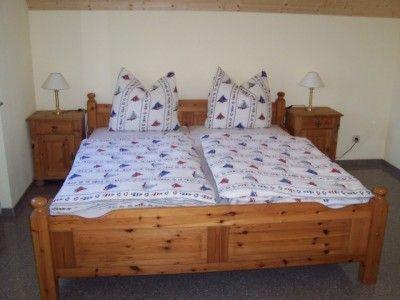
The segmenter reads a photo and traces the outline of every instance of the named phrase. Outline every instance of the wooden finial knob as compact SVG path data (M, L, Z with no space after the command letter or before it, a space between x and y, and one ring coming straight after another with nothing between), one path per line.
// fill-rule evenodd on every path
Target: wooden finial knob
M278 97L278 100L284 99L285 95L285 93L283 92L279 92L277 93Z
M43 197L36 197L31 200L31 206L36 210L42 210L46 207L47 203L47 199Z
M95 93L88 93L87 96L89 100L93 100L94 102L95 98Z
M382 186L378 186L373 189L373 194L380 197L384 198L386 195L388 191L388 189L387 188Z

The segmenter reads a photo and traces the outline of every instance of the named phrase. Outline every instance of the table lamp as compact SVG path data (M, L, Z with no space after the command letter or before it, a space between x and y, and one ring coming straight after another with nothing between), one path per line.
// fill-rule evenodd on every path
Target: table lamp
M298 85L305 87L308 87L310 91L309 98L309 104L306 108L307 111L312 111L313 94L314 88L317 88L324 87L324 84L321 78L317 72L308 72Z
M59 106L59 90L63 90L68 89L70 88L68 84L65 79L61 73L50 73L45 82L43 83L42 88L45 89L50 90L54 90L55 96L56 109L53 114L60 115L62 112Z

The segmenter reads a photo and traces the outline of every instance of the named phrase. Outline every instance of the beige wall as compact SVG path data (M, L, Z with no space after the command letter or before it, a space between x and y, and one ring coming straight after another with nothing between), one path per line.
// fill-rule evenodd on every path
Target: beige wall
M11 206L12 201L11 200L10 186L9 181L7 163L6 159L3 135L2 122L1 123L2 118L1 107L0 109L0 213L2 207L7 207ZM1 94L1 89L0 92L0 99L2 99Z
M0 148L3 147L5 156L6 163L0 161L0 168L6 165L7 171L2 170L0 174L9 184L10 197L2 199L1 208L9 208L15 205L23 193L32 181L32 164L30 146L27 127L25 121L26 117L34 111L35 105L32 66L30 46L28 12L25 0L1 0L0 5L0 88L1 97L4 105L1 109L1 116L3 136L4 141Z
M390 116L387 136L386 147L385 159L390 163L400 169L400 48L398 48L399 55L396 67L397 67L397 71L395 77L393 92L392 102L390 108Z
M384 158L390 104L393 94L395 63L398 55L400 20L392 19L277 14L213 12L105 12L54 11L50 12L30 11L31 39L37 108L53 108L52 94L40 88L48 73L55 71L62 72L73 88L61 94L63 108L85 107L85 94L90 91L96 92L101 102L111 102L115 78L120 67L125 66L134 72L147 85L169 70L176 70L181 98L197 98L206 96L217 65L222 66L231 76L239 81L244 81L263 67L270 73L273 93L284 89L289 104L305 104L308 99L308 91L298 86L298 82L308 70L319 71L326 84L326 88L316 91L316 105L328 105L344 113L340 134L338 155L351 145L351 135L361 135L361 143L345 158Z

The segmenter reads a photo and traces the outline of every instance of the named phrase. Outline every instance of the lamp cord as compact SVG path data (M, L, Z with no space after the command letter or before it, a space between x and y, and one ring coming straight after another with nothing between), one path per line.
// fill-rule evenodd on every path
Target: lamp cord
M338 160L342 159L345 155L351 151L358 142L353 142L353 143L350 148L343 153L338 159Z

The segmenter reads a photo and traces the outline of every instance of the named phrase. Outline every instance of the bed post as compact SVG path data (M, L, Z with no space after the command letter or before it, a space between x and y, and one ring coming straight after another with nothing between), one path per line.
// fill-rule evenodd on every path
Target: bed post
M97 106L95 98L95 93L91 93L87 94L88 99L87 102L87 114L88 132L88 136L90 136L94 129L95 128L97 127Z
M42 197L39 197L32 199L31 204L34 209L30 216L31 226L31 231L35 257L37 274L39 283L41 298L47 300L57 299L58 295L58 281L54 273L52 252L51 245L48 222L48 211L47 200Z
M276 99L275 104L275 120L274 124L276 124L280 126L281 128L285 129L285 124L286 108L285 93L281 91L277 93L278 98Z
M387 192L387 188L383 187L377 187L373 189L374 197L371 204L373 205L372 212L372 217L369 234L366 255L364 259L360 264L359 273L359 280L366 284L375 284L377 280L381 255L381 251L383 246L384 237L386 224L388 211L388 203L386 199Z

